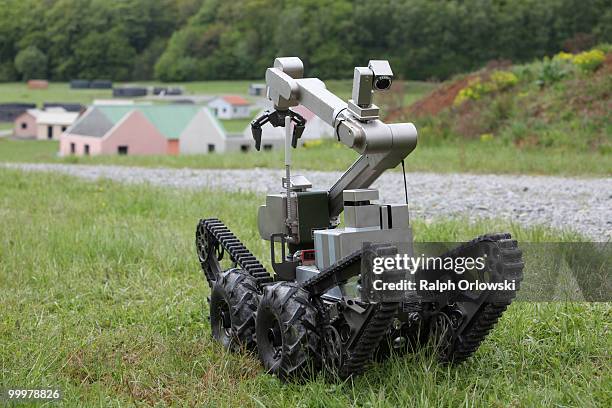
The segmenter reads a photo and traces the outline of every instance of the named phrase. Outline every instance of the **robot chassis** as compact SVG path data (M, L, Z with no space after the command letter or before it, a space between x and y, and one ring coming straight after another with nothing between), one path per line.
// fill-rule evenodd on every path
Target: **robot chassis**
M523 263L521 251L508 233L483 235L443 254L440 258L449 259L479 254L487 257L486 267L476 276L484 281L514 280L515 290L494 293L486 290L437 293L433 291L404 292L374 295L367 284L371 279L371 271L365 266L366 256L403 253L413 254L412 236L407 204L377 204L378 191L368 187L386 170L398 166L417 145L417 130L412 123L386 124L379 120L379 108L372 103L373 93L390 89L393 75L388 61L372 60L367 67L355 67L352 96L348 104L326 89L325 84L317 78L303 78L303 63L298 57L276 58L274 66L266 70L267 95L275 107L251 123L256 149L260 148L263 124L285 127L285 156L286 176L282 181L284 192L269 195L257 214L260 237L270 242L274 278L260 262L221 221L215 218L201 219L196 230L197 253L206 279L212 290L209 300L212 335L228 349L256 350L266 370L284 379L310 376L322 368L342 379L362 373L371 361L384 359L394 349L399 352L416 348L433 340L440 361L448 363L464 361L474 353L511 302L522 278ZM315 191L304 176L290 174L291 152L304 130L307 121L289 108L302 104L335 129L337 141L362 154L328 191ZM452 270L419 269L412 279L458 279ZM233 265L224 271L220 263L225 258ZM338 218L343 210L345 227L340 229ZM280 246L280 254L274 252Z

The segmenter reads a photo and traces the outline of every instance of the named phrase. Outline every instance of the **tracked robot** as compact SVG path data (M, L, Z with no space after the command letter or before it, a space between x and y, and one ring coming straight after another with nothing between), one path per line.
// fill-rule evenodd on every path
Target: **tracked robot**
M523 264L521 251L508 233L486 234L437 256L442 260L478 255L486 261L482 269L459 274L439 264L410 271L400 268L387 271L383 277L372 274L372 259L415 253L407 202L392 204L378 203L378 191L370 187L386 170L398 167L417 145L417 130L412 123L386 124L379 119L379 108L373 104L373 94L390 89L394 75L387 60L371 60L367 67L355 67L351 99L347 103L328 90L318 78L303 78L303 63L298 57L277 58L266 73L267 96L275 107L251 123L255 147L260 149L264 124L285 128L285 174L279 194L269 194L258 212L258 228L261 238L270 242L271 273L218 218L201 219L196 230L196 250L206 279L211 288L209 303L212 336L230 350L245 349L255 351L267 371L285 379L309 376L322 369L342 379L359 374L374 360L382 360L394 350L402 352L433 343L442 363L459 363L474 353L511 302L522 279ZM336 141L356 151L361 155L328 190L316 190L305 176L291 174L291 149L296 148L307 123L305 119L291 109L300 103L333 128ZM419 288L419 282L456 281L467 277L484 282L513 281L513 290L454 290L443 292ZM377 277L392 282L413 281L412 290L375 290Z

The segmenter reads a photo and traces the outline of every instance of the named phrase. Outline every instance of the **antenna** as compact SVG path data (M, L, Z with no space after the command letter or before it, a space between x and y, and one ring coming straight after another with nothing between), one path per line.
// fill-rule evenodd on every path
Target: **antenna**
M286 223L289 229L290 235L293 235L293 227L295 222L295 218L293 212L292 198L291 189L292 189L291 182L291 150L293 137L291 125L291 118L288 114L284 119L285 135L285 158L284 156L286 176L285 180L287 211L287 218Z
M407 206L408 204L408 198L407 185L404 160L403 158L401 162L402 168L403 178L405 194L405 200Z

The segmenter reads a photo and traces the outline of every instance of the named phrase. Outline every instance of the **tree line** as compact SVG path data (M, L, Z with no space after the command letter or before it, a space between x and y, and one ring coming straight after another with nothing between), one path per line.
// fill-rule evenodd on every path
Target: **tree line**
M321 0L0 0L0 82L32 78L46 78L54 80L87 79L188 81L193 80L260 78L276 56L300 56L305 63L307 74L330 78L345 78L351 76L353 66L366 64L369 59L390 59L397 76L409 79L445 79L452 75L477 68L492 60L527 61L564 50L579 51L600 42L612 42L612 8L607 0Z

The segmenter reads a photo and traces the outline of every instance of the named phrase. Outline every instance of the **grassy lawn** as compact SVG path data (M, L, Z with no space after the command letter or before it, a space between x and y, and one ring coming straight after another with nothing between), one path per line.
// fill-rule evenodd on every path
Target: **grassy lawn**
M20 102L27 103L34 103L40 108L44 102L55 102L74 103L89 104L95 99L105 99L112 98L112 90L96 89L74 90L70 88L68 83L50 83L48 89L29 89L25 83L2 83L0 86L0 103Z
M265 258L269 248L257 237L255 212L263 197L252 194L231 194L207 191L193 192L137 186L125 186L106 181L88 183L63 176L0 169L0 216L3 232L0 236L0 368L0 386L38 387L61 386L65 406L128 405L233 406L237 407L332 406L604 406L609 399L611 377L609 324L611 309L609 303L514 303L473 358L459 367L442 367L425 354L396 357L350 382L332 385L321 377L303 384L285 384L263 372L254 356L227 353L211 339L205 299L209 291L199 269L193 246L195 224L200 217L217 216L225 221L258 257ZM466 225L459 221L442 221L430 224L414 223L416 240L463 240L491 230L509 229L522 241L562 240L569 238L541 229L524 230L515 226L492 223Z
M69 102L85 104L89 104L95 99L105 99L112 98L112 90L80 89L70 89L69 83L49 83L49 88L44 90L28 89L26 83L0 83L0 103L17 102L35 103L40 106L45 102ZM219 81L204 81L180 83L140 82L129 83L130 85L183 87L188 94L240 94L245 96L248 92L248 88L251 83L264 83L263 75L262 78L253 80ZM436 84L418 81L405 81L405 103L408 104L429 92L434 88ZM352 80L331 80L325 81L329 89L344 99L349 99L352 87ZM115 85L125 85L120 82Z
M491 173L524 174L542 174L576 176L608 176L612 174L612 155L606 154L558 150L528 149L521 150L491 142L467 142L456 144L450 143L446 145L432 146L419 146L406 160L407 171ZM45 162L127 165L153 167L226 168L281 168L283 161L283 152L279 150L270 152L260 152L181 156L110 156L57 158L56 154L58 149L57 142L41 141L24 141L0 139L0 161ZM345 170L356 158L358 154L338 143L330 142L317 146L299 149L294 155L293 160L295 168L319 170Z
M44 102L57 102L89 104L95 99L105 99L112 98L112 90L84 89L70 89L69 83L50 83L48 89L38 90L28 89L26 83L0 83L0 103L17 102L36 103L39 107ZM152 82L129 83L133 85L156 86L182 86L188 94L247 94L249 84L254 81L203 81L201 82L195 82L171 84ZM123 85L119 83L115 85Z

